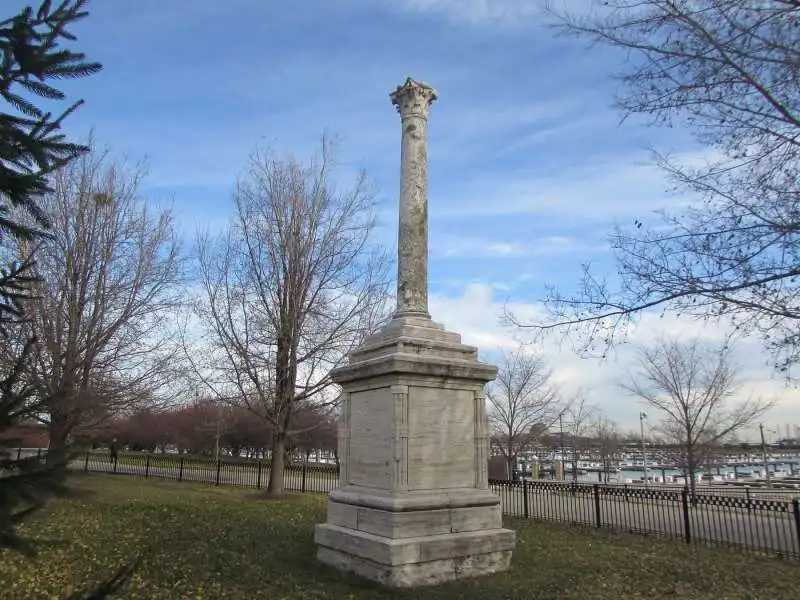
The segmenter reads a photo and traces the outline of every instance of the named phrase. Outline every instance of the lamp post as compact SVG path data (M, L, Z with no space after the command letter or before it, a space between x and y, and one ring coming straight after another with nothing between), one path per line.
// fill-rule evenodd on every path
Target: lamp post
M645 446L644 425L647 415L645 412L640 412L639 416L640 420L641 442L641 447L643 460L644 474L644 485L646 489L648 485L648 473L647 460Z
M762 461L764 466L766 487L771 489L771 479L769 471L769 465L767 455L765 438L764 431L764 425L760 424L759 426L761 442Z
M564 464L564 440L563 417L563 412L559 414L560 436L560 444L561 448L559 453L562 470L562 479L565 479Z

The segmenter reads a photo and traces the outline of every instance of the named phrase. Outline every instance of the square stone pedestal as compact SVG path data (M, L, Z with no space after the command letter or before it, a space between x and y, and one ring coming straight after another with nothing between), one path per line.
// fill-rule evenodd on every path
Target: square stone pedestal
M393 587L413 587L508 569L516 533L503 528L499 498L488 489L487 468L488 444L484 387L496 374L495 367L477 361L477 349L460 343L460 337L423 317L404 317L396 319L367 341L333 377L343 387L344 395L339 434L340 487L330 494L326 523L317 526L315 537L320 561Z

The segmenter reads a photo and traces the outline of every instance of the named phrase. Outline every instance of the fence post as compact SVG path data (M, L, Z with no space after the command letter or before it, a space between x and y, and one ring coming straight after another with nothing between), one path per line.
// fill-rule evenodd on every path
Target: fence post
M150 455L149 452L146 456L146 461L145 478L148 478L149 476L150 459Z
M747 509L749 514L752 510L751 503L751 494L749 486L745 486L746 497Z
M686 544L691 543L690 519L689 516L689 505L688 500L689 492L687 487L684 487L681 493L682 506L684 526L685 538Z
M797 538L797 544L798 556L800 556L800 499L795 498L792 500L792 504L794 515L794 519Z
M594 483L593 489L595 510L596 524L597 528L601 528L602 524L601 515L601 510L599 490L599 485Z
M182 478L184 466L184 459L182 456L180 460L179 475L179 481L182 481Z
M307 460L304 460L302 466L302 473L301 492L304 493L306 492L306 486L307 464Z
M261 488L262 468L262 461L260 458L258 461L257 486L257 490Z
M84 465L84 472L86 473L88 472L88 468L89 456L90 452L88 451L87 451L85 456Z
M524 479L522 480L523 498L523 504L524 518L529 520L530 516L529 504L528 489L528 482Z
M215 485L219 486L220 476L221 460L218 459L217 461L216 480Z

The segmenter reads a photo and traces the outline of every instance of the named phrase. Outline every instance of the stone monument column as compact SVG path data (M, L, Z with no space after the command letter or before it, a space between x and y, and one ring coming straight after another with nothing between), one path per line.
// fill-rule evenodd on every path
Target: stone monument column
M429 108L437 98L435 90L426 84L409 79L390 96L401 117L402 133L398 247L397 316L419 316L430 318L428 311L428 224L427 171L427 129Z
M390 96L403 121L397 307L392 320L351 355L348 363L330 374L343 389L339 428L340 486L330 494L326 522L315 527L318 560L393 587L414 587L508 569L515 542L515 532L502 528L500 500L487 486L488 434L484 388L496 375L496 367L478 361L476 348L461 343L461 337L429 319L427 299L427 115L436 94L430 86L409 79Z

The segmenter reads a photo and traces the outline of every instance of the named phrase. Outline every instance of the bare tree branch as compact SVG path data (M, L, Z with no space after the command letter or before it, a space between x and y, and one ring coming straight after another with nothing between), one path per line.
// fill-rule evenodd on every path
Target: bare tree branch
M687 127L710 153L705 165L680 164L667 155L655 154L656 163L670 179L674 190L697 200L686 209L666 215L652 225L637 221L615 230L610 238L617 264L617 276L613 282L597 276L587 264L577 294L564 294L549 288L545 301L549 314L539 322L524 322L508 312L508 321L541 332L555 328L575 337L579 351L599 355L621 337L639 313L653 308L703 319L729 319L740 332L760 334L780 369L787 370L800 358L800 299L798 286L800 246L800 47L800 9L796 2L743 0L688 2L676 0L614 0L594 3L594 11L575 15L551 9L558 32L619 49L627 55L626 70L617 75L622 87L616 103L623 115L646 115L656 124Z
M52 224L50 234L37 249L35 297L25 303L29 319L20 330L21 339L36 335L37 340L28 377L46 408L39 416L49 427L51 456L56 459L70 437L81 429L104 422L115 412L153 399L153 394L170 381L172 348L170 331L164 326L164 316L179 305L182 268L171 212L155 210L138 196L144 170L116 161L90 143L92 150L53 175L52 190L42 198L41 208ZM6 242L18 245L22 255L28 254L25 239L10 239ZM14 349L12 344L0 352Z
M560 388L552 380L552 373L543 357L523 347L510 352L503 352L500 361L497 378L487 385L487 398L490 404L488 418L492 431L492 445L499 450L508 463L509 473L514 468L518 455L528 449L552 424L564 410L565 406Z
M588 397L584 390L578 390L570 401L565 407L560 416L565 429L570 435L572 451L572 475L573 481L577 481L578 471L578 462L580 453L587 445L588 440L586 437L598 411L597 407L588 402Z
M638 347L638 370L632 372L619 384L623 389L656 410L662 418L661 429L668 439L682 447L681 462L694 493L694 472L702 463L703 453L714 445L750 425L773 406L774 402L751 398L739 403L732 403L732 398L741 388L737 370L731 359L732 345L729 338L717 347L703 345L698 339L682 342L668 338L661 338L652 344Z
M202 288L192 307L200 336L185 348L194 370L217 399L242 404L265 420L272 432L272 463L268 491L277 494L283 491L283 454L291 437L303 431L292 429L299 423L293 416L300 405L329 410L337 404L339 393L327 373L341 363L386 316L389 254L372 243L376 224L374 193L363 173L349 190L337 191L332 178L334 164L330 144L323 139L321 154L306 167L294 159L254 153L246 175L238 182L235 197L236 211L229 229L216 239L204 234L198 237L199 278Z
M611 469L612 461L621 444L621 435L618 427L602 410L598 409L591 416L591 421L589 425L589 430L594 440L595 446L599 451L605 478L607 483Z

